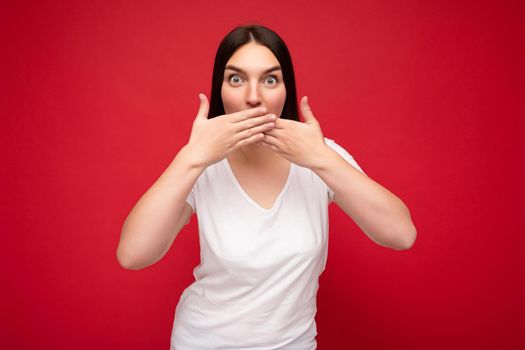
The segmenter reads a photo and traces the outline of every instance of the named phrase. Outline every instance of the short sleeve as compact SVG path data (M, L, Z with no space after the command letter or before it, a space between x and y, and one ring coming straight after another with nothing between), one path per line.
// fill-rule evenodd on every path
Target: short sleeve
M335 151L344 159L351 165L365 175L367 174L361 169L361 168L355 160L352 155L347 152L344 148L339 145L333 140L329 139L325 137L325 143ZM333 202L334 193L332 189L330 189L327 185L327 191L329 199L329 203Z
M193 186L193 187L188 195L186 199L186 201L192 208L194 214L195 212L195 186Z

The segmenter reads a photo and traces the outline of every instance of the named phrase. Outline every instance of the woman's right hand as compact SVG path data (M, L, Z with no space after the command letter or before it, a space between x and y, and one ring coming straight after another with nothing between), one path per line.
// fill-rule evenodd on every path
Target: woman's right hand
M227 154L242 146L261 141L264 137L263 132L273 128L276 117L274 114L266 114L266 108L262 107L253 108L234 113L223 115L208 119L209 104L207 98L204 94L199 94L200 104L199 110L193 124L189 141L186 147L190 149L191 158L195 164L206 167L219 161L225 158Z

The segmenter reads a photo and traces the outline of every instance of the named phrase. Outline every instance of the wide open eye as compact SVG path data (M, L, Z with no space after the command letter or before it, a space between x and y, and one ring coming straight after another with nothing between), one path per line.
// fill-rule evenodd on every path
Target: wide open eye
M235 85L239 84L242 80L238 74L230 74L228 78L228 81L233 84Z
M270 83L270 85L276 85L279 81L278 77L274 75L271 75L267 77L266 81Z

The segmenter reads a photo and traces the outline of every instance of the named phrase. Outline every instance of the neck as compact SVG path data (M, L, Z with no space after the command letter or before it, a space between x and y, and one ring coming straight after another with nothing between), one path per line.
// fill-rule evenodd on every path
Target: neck
M278 153L264 146L259 145L255 143L253 143L239 148L228 155L228 159L233 159L233 160L247 165L260 166L270 163L272 163L282 158Z

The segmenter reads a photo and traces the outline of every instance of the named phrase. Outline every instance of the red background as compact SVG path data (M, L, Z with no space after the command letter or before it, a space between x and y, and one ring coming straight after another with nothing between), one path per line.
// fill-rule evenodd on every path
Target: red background
M199 262L196 216L181 232L168 254L156 264L140 271L123 270L114 257L123 221L139 197L149 188L187 141L198 106L198 92L205 92L209 98L213 60L220 40L233 26L254 22L272 27L288 44L295 66L299 98L306 94L325 135L345 147L369 176L401 198L409 208L419 236L411 251L394 251L375 244L335 205L330 206L331 224L328 265L320 280L317 317L319 349L524 349L525 276L523 254L525 227L522 203L524 192L524 107L524 7L522 1L398 1L283 2L186 2L74 1L14 2L2 10L2 161L1 237L2 241L1 344L4 349L168 349L175 307L183 290L193 279L192 270Z

